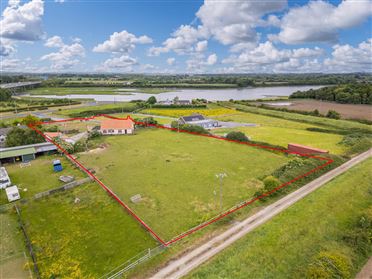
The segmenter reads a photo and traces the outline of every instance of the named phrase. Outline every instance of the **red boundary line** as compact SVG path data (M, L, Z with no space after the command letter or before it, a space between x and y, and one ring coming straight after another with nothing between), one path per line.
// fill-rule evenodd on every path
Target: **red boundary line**
M332 159L303 153L293 152L283 149L247 142L242 142L225 138L223 137L214 135L197 133L175 128L167 127L161 125L151 124L136 121L128 115L126 118L122 118L111 116L104 114L101 114L90 117L82 118L81 117L35 123L34 125L29 125L27 126L42 136L48 141L56 145L58 149L77 165L94 180L110 195L123 207L142 225L164 246L168 246L201 229L229 215L238 210L251 204L256 201L268 196L300 179L305 177L333 163ZM250 200L242 203L232 209L218 215L210 220L195 227L166 242L159 237L144 221L109 188L77 160L58 144L43 134L37 127L41 125L73 121L77 120L84 121L89 121L98 117L103 117L120 120L127 120L129 119L137 125L141 125L154 127L168 130L175 131L227 141L270 150L290 154L316 159L322 161L326 161L325 163L289 181L284 183L272 190Z

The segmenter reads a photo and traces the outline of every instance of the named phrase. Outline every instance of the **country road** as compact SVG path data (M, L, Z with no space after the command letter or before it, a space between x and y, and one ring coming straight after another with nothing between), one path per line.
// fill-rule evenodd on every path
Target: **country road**
M268 206L262 210L246 219L236 224L221 234L213 238L204 244L180 257L180 258L172 260L164 267L151 277L155 279L171 278L172 279L180 278L199 266L232 244L239 239L266 222L292 205L317 189L321 187L334 178L348 170L354 166L372 156L372 149L357 156L340 166L332 170L279 200Z

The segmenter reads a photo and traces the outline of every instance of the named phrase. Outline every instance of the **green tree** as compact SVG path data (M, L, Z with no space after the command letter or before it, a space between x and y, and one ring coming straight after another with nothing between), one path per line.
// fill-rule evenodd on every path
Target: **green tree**
M6 146L9 147L25 145L31 144L40 143L45 141L43 137L33 130L29 129L25 129L17 127L14 127L7 135L6 142Z
M11 99L11 94L9 90L4 89L0 88L0 101L2 102L6 101L10 101Z
M147 103L151 105L155 104L157 102L157 98L156 100L155 96L152 96L148 98Z
M34 125L40 122L41 120L41 119L37 117L32 115L29 115L25 117L21 120L21 124L28 125Z

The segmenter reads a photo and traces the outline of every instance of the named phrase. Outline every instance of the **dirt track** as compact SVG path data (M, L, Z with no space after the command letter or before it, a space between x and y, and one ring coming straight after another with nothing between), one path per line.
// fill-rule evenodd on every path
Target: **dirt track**
M254 229L263 224L287 208L322 186L337 176L343 173L352 167L372 156L372 148L370 150L357 156L349 161L325 174L279 200L234 226L195 249L187 253L180 258L179 259L171 260L168 265L161 269L150 278L158 279L169 278L175 279L184 276L194 269L214 256Z

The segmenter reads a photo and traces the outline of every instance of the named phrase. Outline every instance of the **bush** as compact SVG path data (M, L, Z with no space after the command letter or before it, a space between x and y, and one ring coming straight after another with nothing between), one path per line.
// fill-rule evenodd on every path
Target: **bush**
M326 117L334 119L340 119L341 117L340 113L337 113L339 112L333 110L329 110L327 114L326 113Z
M155 97L153 96L152 96L148 98L147 103L151 105L154 105L157 101Z
M268 176L263 180L265 193L273 190L279 186L281 185L281 183L279 179L273 176Z
M43 137L33 130L26 128L28 129L23 129L18 127L14 127L8 134L6 140L6 145L7 147L11 147L25 145L31 144L40 143L45 141Z
M306 273L306 278L317 278L315 279L324 278L351 278L351 263L350 259L346 256L338 252L321 251L315 258L313 262L309 266Z
M233 132L229 132L226 136L226 139L242 142L248 142L249 140L249 139L243 132L237 131L231 131Z
M91 130L93 131L88 132L88 140L96 138L98 138L102 135L101 134L100 132L96 130Z

